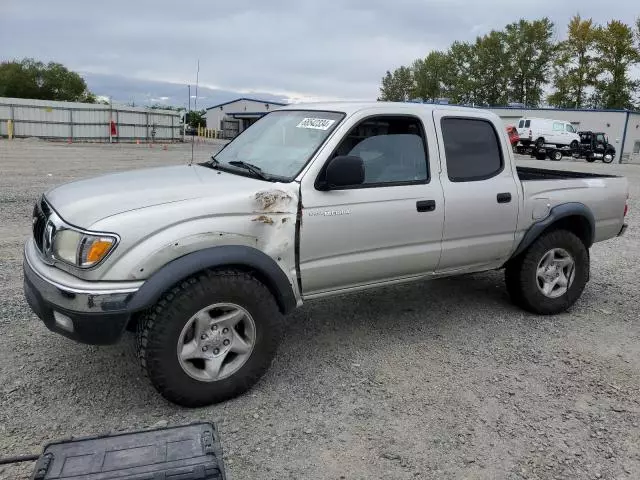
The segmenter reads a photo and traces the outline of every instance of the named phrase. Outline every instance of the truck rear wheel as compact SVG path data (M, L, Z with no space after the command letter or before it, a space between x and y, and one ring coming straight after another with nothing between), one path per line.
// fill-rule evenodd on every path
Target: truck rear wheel
M171 402L188 407L197 407L220 402L236 396L251 388L267 370L276 352L282 315L270 291L252 275L238 271L207 271L186 280L166 294L138 324L137 341L137 354L143 370L159 393Z
M558 150L554 150L551 154L551 159L555 161L559 161L562 160L563 156L562 151Z
M542 235L522 254L507 265L505 276L508 291L514 303L526 310L534 313L546 315L561 313L571 307L581 295L587 283L589 272L589 257L587 249L583 242L573 233L565 230L555 230Z

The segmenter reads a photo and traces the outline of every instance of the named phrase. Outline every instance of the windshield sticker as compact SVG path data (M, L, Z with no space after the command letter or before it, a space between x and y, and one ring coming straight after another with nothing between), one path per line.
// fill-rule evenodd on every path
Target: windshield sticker
M335 120L326 119L318 118L304 118L297 126L297 128L302 128L322 130L328 130L335 122Z

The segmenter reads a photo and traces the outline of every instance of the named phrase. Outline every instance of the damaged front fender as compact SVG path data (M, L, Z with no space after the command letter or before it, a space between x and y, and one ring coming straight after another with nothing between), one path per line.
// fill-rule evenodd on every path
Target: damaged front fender
M150 277L142 286L130 303L132 310L144 310L157 303L161 296L175 284L177 279L183 279L203 270L230 265L242 265L257 273L259 278L273 294L282 312L286 314L295 308L298 302L293 288L287 276L277 264L268 256L255 248L244 246L226 245L197 251L174 260L161 268Z

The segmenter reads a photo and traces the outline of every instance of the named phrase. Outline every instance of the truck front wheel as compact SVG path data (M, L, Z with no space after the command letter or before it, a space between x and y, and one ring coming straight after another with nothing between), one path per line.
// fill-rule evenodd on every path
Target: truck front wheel
M137 354L143 370L159 393L171 402L188 407L198 407L223 401L243 393L256 383L269 367L277 349L282 315L271 293L263 284L250 274L238 271L207 271L186 280L167 293L138 324L137 341Z
M583 242L573 233L565 230L556 230L542 235L522 254L507 265L505 276L508 291L514 303L531 312L546 315L561 313L571 307L581 295L587 283L589 272L589 257L587 249Z

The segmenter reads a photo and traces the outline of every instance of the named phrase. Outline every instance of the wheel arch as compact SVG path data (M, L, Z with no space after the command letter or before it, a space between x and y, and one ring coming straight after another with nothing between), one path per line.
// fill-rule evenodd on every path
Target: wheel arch
M593 214L587 206L581 203L575 202L561 204L554 207L546 218L531 225L511 257L512 259L522 253L538 238L549 231L562 229L570 231L576 235L584 244L587 250L592 246L595 236L595 219Z
M155 304L164 293L183 280L205 270L229 268L251 273L271 291L282 313L286 314L295 308L297 304L296 296L291 283L286 274L274 260L261 251L252 247L227 245L208 248L182 256L166 264L147 279L139 290L134 294L130 304L131 310L140 311L147 309Z

